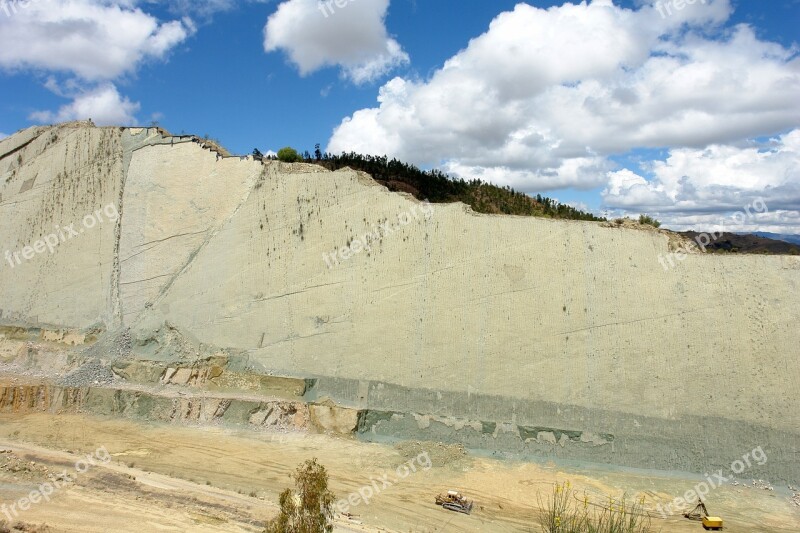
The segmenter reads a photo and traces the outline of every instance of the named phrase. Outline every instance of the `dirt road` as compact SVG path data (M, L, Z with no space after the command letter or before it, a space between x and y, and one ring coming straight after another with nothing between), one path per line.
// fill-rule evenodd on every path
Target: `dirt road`
M292 483L288 475L303 461L316 456L329 470L332 489L340 499L372 492L369 503L357 502L347 509L354 519L337 516L337 532L512 532L539 531L534 522L537 490L545 497L555 480L567 480L598 503L608 496L618 497L624 492L646 494L647 506L664 503L692 487L698 481L687 477L620 472L606 469L579 469L472 457L454 449L428 443L411 443L395 447L302 433L274 433L147 423L70 414L37 413L24 415L0 414L0 448L21 459L53 472L74 471L76 461L102 447L109 452L111 461L94 465L52 495L49 502L41 502L12 518L31 524L46 524L55 532L141 532L145 531L256 532L277 512L278 493ZM800 509L791 505L784 493L725 485L707 498L712 512L724 516L728 532L794 532L800 530ZM0 496L6 504L18 501L47 479L34 468L32 472L0 470ZM432 504L436 493L451 488L461 490L477 503L471 516L447 512ZM677 516L664 520L656 518L653 525L667 532L700 531L700 525Z

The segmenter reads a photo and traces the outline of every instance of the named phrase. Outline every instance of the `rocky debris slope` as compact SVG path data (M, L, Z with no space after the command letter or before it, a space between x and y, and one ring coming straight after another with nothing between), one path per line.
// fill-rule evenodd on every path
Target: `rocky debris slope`
M72 387L77 388L95 385L108 385L113 383L115 376L111 369L97 360L90 360L82 365L77 369L66 375L58 381L58 384L67 387Z

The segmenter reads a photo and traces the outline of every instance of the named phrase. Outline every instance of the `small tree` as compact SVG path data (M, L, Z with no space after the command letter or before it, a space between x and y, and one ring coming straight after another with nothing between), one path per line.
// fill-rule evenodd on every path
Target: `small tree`
M277 154L278 158L280 161L289 163L301 161L302 159L298 152L294 148L288 147L284 147L279 150Z
M320 465L315 458L299 466L294 476L296 486L296 490L287 489L282 492L279 499L280 505L280 515L267 524L265 533L329 533L333 531L332 519L335 496L328 488L328 475L324 466Z
M661 225L659 221L648 215L642 214L639 218L639 223L645 225L650 225L658 229Z

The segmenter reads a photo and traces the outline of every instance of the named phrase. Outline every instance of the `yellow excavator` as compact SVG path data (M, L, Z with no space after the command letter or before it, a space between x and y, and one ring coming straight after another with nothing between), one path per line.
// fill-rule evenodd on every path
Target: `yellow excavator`
M695 508L691 512L684 513L684 517L691 520L701 521L704 529L707 530L723 530L723 520L718 517L710 516L705 504L700 499L699 502Z

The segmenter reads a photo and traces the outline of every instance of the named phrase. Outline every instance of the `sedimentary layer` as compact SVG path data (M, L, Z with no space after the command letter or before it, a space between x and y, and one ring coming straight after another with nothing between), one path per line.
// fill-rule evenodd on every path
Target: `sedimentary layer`
M358 172L225 156L201 138L172 136L155 128L98 128L82 123L26 130L0 142L0 254L9 251L0 265L0 319L5 325L31 330L91 332L99 337L91 357L166 362L224 354L230 368L246 373L317 379L310 394L362 410L359 430L364 438L433 438L465 442L476 447L646 467L700 471L733 461L762 445L770 460L753 471L785 480L800 479L800 419L794 398L800 375L796 330L800 319L800 261L793 257L690 254L670 268L658 259L669 253L669 237L661 232L584 222L476 214L462 204L430 205L393 193ZM59 232L72 223L77 234L62 240ZM44 241L53 233L60 236L51 251Z

